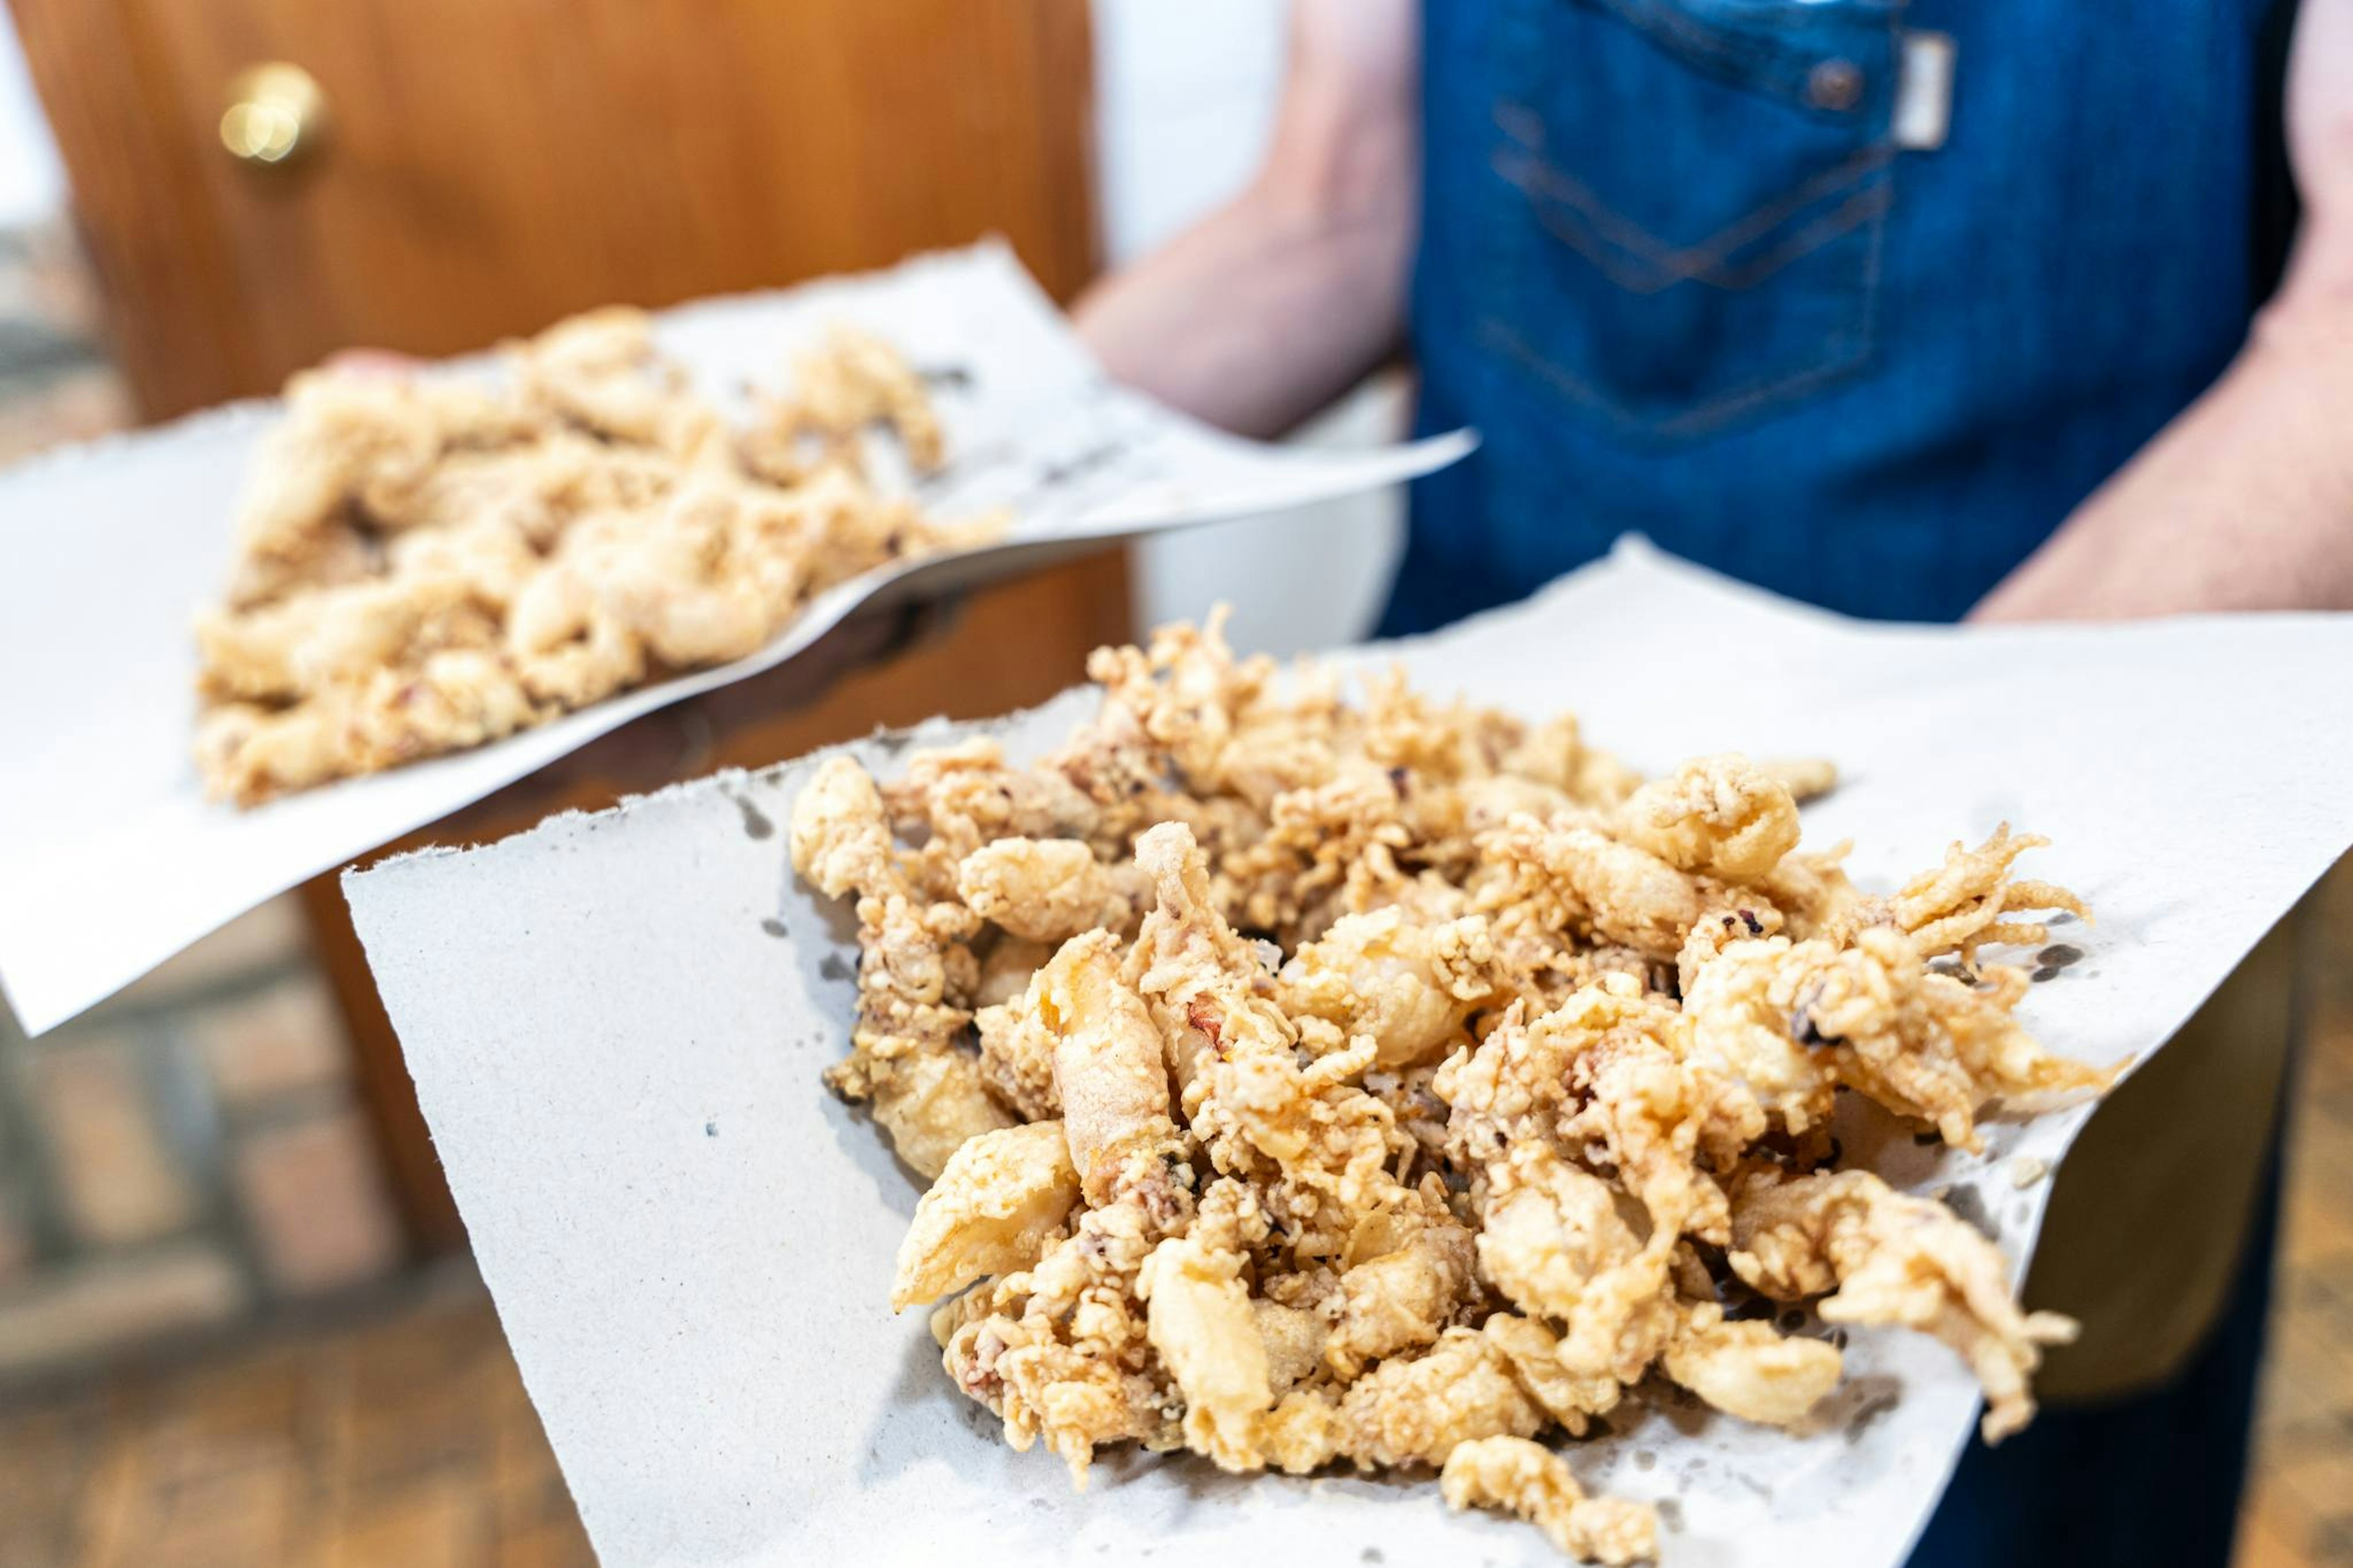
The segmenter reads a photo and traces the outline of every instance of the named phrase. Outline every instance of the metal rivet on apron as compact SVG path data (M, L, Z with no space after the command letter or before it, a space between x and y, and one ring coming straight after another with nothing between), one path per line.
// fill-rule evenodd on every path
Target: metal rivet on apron
M1844 58L1831 58L1818 62L1810 71L1807 81L1807 95L1810 102L1816 108L1831 110L1843 110L1852 109L1862 99L1863 85L1862 72L1853 61Z

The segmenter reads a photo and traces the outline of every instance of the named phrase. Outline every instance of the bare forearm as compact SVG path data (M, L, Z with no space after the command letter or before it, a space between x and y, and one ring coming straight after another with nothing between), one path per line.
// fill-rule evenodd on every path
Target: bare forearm
M2196 611L2353 607L2353 322L2326 307L2291 305L2266 316L2234 364L2212 388L2077 510L2057 533L1978 605L1972 620L2106 619Z
M2288 279L2223 378L2078 510L2052 538L1978 605L1976 619L2109 618L2204 610L2353 608L2353 0L2306 0L2297 15L2287 82L2286 135L2305 215Z
M1144 261L1108 279L1082 300L1075 313L1081 333L1113 376L1213 425L1246 435L1271 437L1296 425L1343 394L1395 351L1400 341L1410 226L1391 213L1337 217L1261 184Z
M1259 175L1240 197L1154 255L1103 281L1075 310L1081 332L1113 375L1208 422L1247 435L1269 437L1289 429L1345 392L1395 351L1402 340L1405 292L1419 200L1419 67L1414 0L1293 0L1288 75L1271 148Z

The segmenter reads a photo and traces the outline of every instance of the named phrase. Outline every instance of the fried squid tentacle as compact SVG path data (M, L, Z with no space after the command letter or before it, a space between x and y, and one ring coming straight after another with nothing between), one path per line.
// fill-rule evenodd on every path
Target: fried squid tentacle
M1563 1459L1535 1443L1516 1436L1501 1436L1462 1443L1446 1458L1440 1480L1447 1505L1458 1510L1477 1507L1498 1508L1538 1527L1556 1549L1576 1559L1616 1566L1651 1561L1657 1557L1656 1517L1648 1505L1586 1495Z
M1735 1206L1732 1268L1751 1287L1779 1300L1822 1296L1818 1310L1828 1322L1898 1325L1927 1333L1954 1349L1974 1371L1989 1401L1981 1429L1989 1443L2024 1427L2034 1409L2028 1384L2043 1346L2072 1342L2077 1326L2063 1315L2021 1310L2011 1293L2007 1263L1995 1245L1944 1205L1895 1192L1869 1172L1851 1170L1780 1180L1764 1176L1745 1186Z
M827 1081L847 1100L868 1102L902 1160L926 1178L937 1176L965 1139L1008 1125L1013 1120L987 1091L976 1057L963 1047L971 1015L948 998L951 968L970 963L971 914L960 906L927 903L919 897L893 845L874 781L854 759L839 754L822 764L795 802L789 837L794 864L818 889L835 897L855 892L860 929L859 1012L849 1057L828 1068Z
M1971 849L1957 840L1949 847L1943 865L1907 882L1887 905L1894 922L1910 934L1922 953L1931 956L1951 952L1972 963L1979 947L1995 944L2038 945L2049 937L2046 922L2009 919L2012 915L2042 910L2063 910L2088 921L2091 911L2076 895L2063 888L2042 881L2011 879L2010 869L2019 855L2050 842L2039 835L2012 836L2005 822L1982 844Z

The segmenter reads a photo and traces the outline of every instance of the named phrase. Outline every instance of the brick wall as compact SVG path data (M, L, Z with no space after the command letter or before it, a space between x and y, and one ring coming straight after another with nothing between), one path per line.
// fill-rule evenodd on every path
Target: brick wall
M0 1385L141 1346L218 1330L285 1304L360 1289L399 1266L401 1240L351 1083L350 1049L291 902L280 900L232 924L83 1019L29 1043L0 1005ZM0 231L0 463L128 424L129 403L100 347L95 291L65 224Z
M368 1128L354 1099L349 1046L291 900L278 900L238 921L86 1016L31 1042L0 1013L0 1383L222 1327L284 1304L350 1292L384 1278L402 1262L402 1241Z

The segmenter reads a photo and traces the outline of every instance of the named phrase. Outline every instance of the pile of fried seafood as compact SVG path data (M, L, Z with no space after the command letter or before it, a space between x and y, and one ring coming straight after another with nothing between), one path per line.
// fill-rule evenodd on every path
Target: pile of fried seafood
M985 537L996 521L945 528L872 482L860 437L869 426L890 426L918 472L941 463L942 434L920 377L886 344L843 330L797 363L788 396L764 402L749 425L729 424L656 349L644 314L619 307L575 317L509 350L500 387L366 372L304 372L288 384L286 417L263 444L237 524L237 563L224 603L199 618L201 719L195 750L208 793L241 804L495 740L664 676L753 654L823 589L888 562Z
M1654 1556L1657 1522L1647 1505L1587 1495L1542 1436L1579 1433L1654 1377L1743 1422L1797 1426L1841 1381L1839 1343L1780 1331L1754 1304L1814 1302L1827 1323L1905 1326L1949 1344L1983 1384L1989 1441L2026 1424L2039 1347L2070 1338L2071 1321L2020 1309L1997 1247L1949 1208L1841 1164L1829 1121L1841 1089L1968 1150L1989 1107L2029 1112L2100 1090L2112 1075L2043 1053L2012 1018L2027 975L1978 959L1985 947L2043 941L2036 911L2084 911L2073 893L2011 875L2033 838L2000 831L1883 898L1860 892L1831 854L1799 851L1799 798L1831 786L1830 767L1709 756L1647 784L1583 742L1569 718L1537 727L1372 676L1353 705L1333 675L1232 658L1216 620L1093 656L1102 712L1037 764L1017 767L986 737L919 753L888 784L842 754L823 763L795 803L790 848L800 875L829 897L855 897L862 955L851 1054L827 1072L929 1183L897 1261L894 1306L930 1302L948 1374L1024 1449L1040 1437L1081 1479L1100 1445L1191 1450L1227 1470L1434 1467L1448 1501L1515 1511L1570 1554L1616 1564Z

